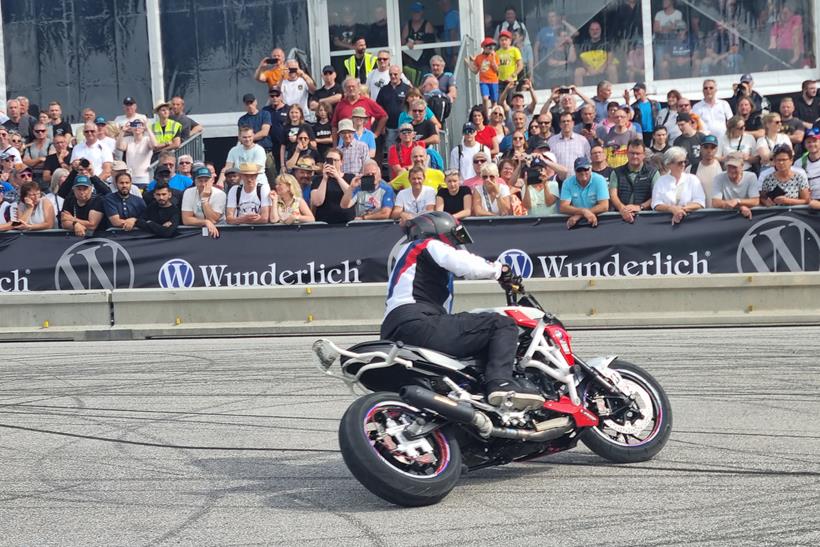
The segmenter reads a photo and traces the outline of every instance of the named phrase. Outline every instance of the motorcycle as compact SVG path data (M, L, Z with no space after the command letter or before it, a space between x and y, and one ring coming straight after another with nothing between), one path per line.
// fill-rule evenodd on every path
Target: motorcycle
M509 399L496 406L489 405L483 396L482 357L458 358L425 348L384 340L363 342L345 350L322 338L313 343L314 362L323 373L344 381L354 394L359 390L366 393L353 402L342 417L339 429L339 444L344 461L355 478L372 493L399 506L423 506L438 503L454 488L462 473L543 456L574 448L579 441L607 461L631 464L651 459L665 446L672 429L672 414L669 399L660 384L642 368L614 356L583 360L572 350L571 337L559 319L544 309L519 281L505 287L507 306L487 310L513 318L519 331L514 378L538 387L547 401L536 409L516 410Z

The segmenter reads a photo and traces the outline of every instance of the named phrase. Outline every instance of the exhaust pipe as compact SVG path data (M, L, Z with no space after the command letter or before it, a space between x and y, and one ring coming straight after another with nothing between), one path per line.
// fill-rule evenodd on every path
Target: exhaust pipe
M488 437L493 428L492 422L484 413L477 411L468 403L461 401L456 401L418 386L405 386L400 389L399 394L402 400L416 407L430 410L452 421L475 426L481 436Z
M405 386L400 389L399 394L402 400L418 408L423 408L434 412L452 421L475 426L482 437L494 437L533 442L545 442L560 437L574 428L574 423L570 417L561 417L548 420L535 424L535 431L510 428L504 428L494 427L488 416L482 412L475 410L469 403L454 400L418 386Z

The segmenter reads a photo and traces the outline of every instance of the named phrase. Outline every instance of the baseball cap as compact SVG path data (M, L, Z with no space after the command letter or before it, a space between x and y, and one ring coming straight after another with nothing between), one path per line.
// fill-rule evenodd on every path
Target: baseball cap
M546 163L540 158L536 157L530 162L530 167L533 168L541 168L546 167Z
M754 82L752 75L748 73L746 73L741 76L740 81L742 83Z
M524 98L525 96L523 92L519 91L515 91L511 96L511 98L519 97Z
M575 159L574 164L574 171L582 170L586 170L591 169L591 163L590 159L584 156L582 156Z
M632 88L633 90L637 89L641 89L645 91L647 90L646 84L643 82L637 82Z
M194 178L209 178L212 176L210 170L206 167L203 166L196 169L193 173Z
M462 131L462 133L476 132L476 128L474 124L470 122L466 122L463 126Z
M499 37L506 37L511 39L512 38L512 34L511 32L507 30L504 30L499 33Z
M338 126L338 131L339 133L347 131L353 132L355 129L353 123L351 119L346 118L339 121Z
M494 39L490 37L486 37L481 43L481 47L486 47L494 45L496 45L496 43Z
M336 72L335 68L331 65L325 65L322 69L322 73L334 73Z
M725 163L727 166L730 165L737 167L743 167L745 162L744 161L742 153L734 151L728 154L726 158Z
M707 135L702 139L701 146L706 145L718 146L718 139L713 135Z
M411 123L402 123L399 128L399 132L408 131L416 131Z
M812 127L805 132L805 136L806 140L813 139L820 139L820 128L816 127Z
M236 167L231 167L225 170L225 175L236 174L240 174L240 170Z
M106 119L102 116L97 116L94 121L95 124L98 125L105 125L106 123Z
M410 7L410 12L414 12L416 13L424 11L424 4L421 2L419 2L418 1L413 3Z
M691 122L692 118L690 114L684 112L682 113L678 113L677 120L677 122Z
M549 150L550 146L546 140L540 137L534 137L530 139L528 144L531 151L539 149L545 149Z
M130 96L126 96L123 100L123 105L131 105L136 104L136 100L132 97Z
M359 118L369 118L369 117L366 111L363 107L355 107L352 111L352 117L354 118L358 117Z
M541 154L546 158L546 159L554 163L557 163L557 156L553 153L548 151Z
M269 96L278 94L281 95L281 88L278 86L273 86L269 88L268 92ZM247 94L246 97L248 96Z
M155 175L169 175L171 174L171 170L167 166L161 165L155 170Z
M256 99L255 95L251 93L248 93L242 96L242 102L245 104L255 101Z
M72 187L76 187L80 186L91 187L92 185L90 179L84 175L80 175L75 178Z
M128 166L125 161L120 160L118 160L113 162L112 167L112 171L127 171L129 170Z

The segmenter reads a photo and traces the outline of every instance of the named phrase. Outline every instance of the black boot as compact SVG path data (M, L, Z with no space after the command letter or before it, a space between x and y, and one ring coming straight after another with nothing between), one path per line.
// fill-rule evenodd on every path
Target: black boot
M511 401L514 409L519 410L525 410L539 408L544 404L545 399L538 390L533 387L523 385L513 379L506 380L492 380L488 382L485 387L486 396L488 403L494 406L500 406L508 397Z

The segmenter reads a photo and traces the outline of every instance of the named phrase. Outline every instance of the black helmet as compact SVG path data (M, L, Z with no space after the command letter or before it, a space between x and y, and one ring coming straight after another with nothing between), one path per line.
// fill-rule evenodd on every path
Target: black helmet
M405 230L409 240L417 240L429 238L437 238L453 246L464 244L472 243L473 241L466 228L456 220L453 216L446 212L442 211L426 212L408 221L405 226Z

